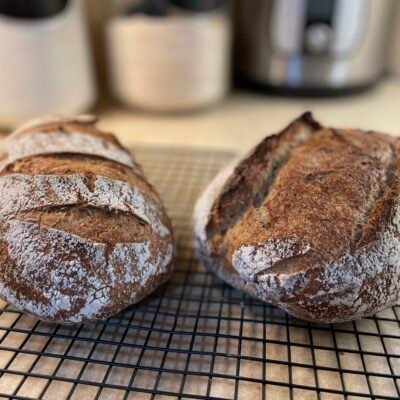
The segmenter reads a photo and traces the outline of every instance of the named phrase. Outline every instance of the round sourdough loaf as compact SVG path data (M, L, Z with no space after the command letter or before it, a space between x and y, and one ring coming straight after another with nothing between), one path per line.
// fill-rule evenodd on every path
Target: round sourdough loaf
M377 132L343 129L325 128L313 119L310 113L306 113L277 135L267 137L242 160L219 174L200 198L195 208L195 245L197 253L207 267L233 286L253 296L282 308L295 317L321 323L346 321L369 315L397 303L400 292L400 182L399 178L400 158L400 140Z
M14 132L5 140L0 155L0 296L19 309L30 313L41 319L61 323L73 323L102 320L137 302L166 280L171 272L174 249L171 225L158 195L146 180L140 167L129 152L110 134L102 132L95 127L96 119L90 115L71 118L51 118L32 121Z

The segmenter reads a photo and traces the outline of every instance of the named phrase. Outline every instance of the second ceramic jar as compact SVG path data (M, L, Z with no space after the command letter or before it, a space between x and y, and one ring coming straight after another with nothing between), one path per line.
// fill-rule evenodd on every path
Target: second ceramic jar
M220 100L227 92L229 84L231 29L226 8L219 6L206 10L187 9L184 4L179 6L175 3L163 9L159 10L149 7L139 7L112 18L107 27L108 52L112 92L119 100L128 105L158 111L181 111L201 108Z

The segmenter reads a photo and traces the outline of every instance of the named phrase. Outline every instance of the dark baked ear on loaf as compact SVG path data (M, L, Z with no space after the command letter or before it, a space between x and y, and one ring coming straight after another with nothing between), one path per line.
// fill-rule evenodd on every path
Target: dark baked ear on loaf
M335 322L361 318L398 302L400 287L399 188L399 139L375 132L366 132L358 130L326 128L316 122L308 112L293 122L279 134L267 137L241 161L218 176L198 201L195 213L196 251L206 266L233 285L260 299L280 306L296 317L318 322Z

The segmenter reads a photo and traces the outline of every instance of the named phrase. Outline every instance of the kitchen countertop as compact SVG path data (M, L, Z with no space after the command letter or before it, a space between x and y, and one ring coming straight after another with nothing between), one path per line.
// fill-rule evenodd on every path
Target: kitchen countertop
M142 111L125 109L120 106L103 106L98 111L101 117L101 127L117 134L121 141L128 145L143 144L150 145L214 147L244 152L261 140L264 136L278 131L284 127L293 119L308 110L312 111L315 117L324 124L339 127L351 127L377 130L400 136L400 79L388 78L371 91L354 96L326 99L287 98L267 96L263 94L241 91L236 91L223 101L209 109L192 113L180 114L154 114Z

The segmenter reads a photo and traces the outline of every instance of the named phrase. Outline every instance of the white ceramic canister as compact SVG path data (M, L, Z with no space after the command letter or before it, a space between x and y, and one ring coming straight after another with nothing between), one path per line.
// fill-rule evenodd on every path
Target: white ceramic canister
M64 8L58 13L50 17L37 19L26 19L7 16L0 14L0 124L12 125L40 114L52 114L56 113L71 114L80 113L87 110L94 102L96 95L91 56L83 13L81 0L69 0Z
M111 86L112 93L125 104L158 111L181 111L204 107L219 100L224 97L229 87L230 54L231 32L230 21L226 13L218 11L211 12L180 14L155 17L142 14L135 14L128 16L120 15L111 19L107 27L107 39Z

